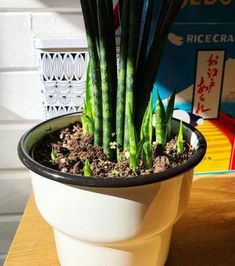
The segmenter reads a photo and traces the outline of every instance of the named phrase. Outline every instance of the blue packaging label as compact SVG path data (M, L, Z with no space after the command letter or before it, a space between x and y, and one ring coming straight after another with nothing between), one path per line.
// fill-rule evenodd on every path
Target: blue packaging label
M232 73L235 73L235 23L231 22L207 23L197 23L189 22L185 23L177 22L172 26L161 61L161 63L154 90L158 89L162 98L167 99L171 94L175 87L177 87L176 108L182 109L188 112L193 113L208 119L217 118L220 112L224 112L235 117L235 75ZM220 6L215 6L216 13ZM235 12L235 7L233 2L234 7L233 12ZM208 60L212 61L215 63L208 62ZM209 74L210 70L214 73Z

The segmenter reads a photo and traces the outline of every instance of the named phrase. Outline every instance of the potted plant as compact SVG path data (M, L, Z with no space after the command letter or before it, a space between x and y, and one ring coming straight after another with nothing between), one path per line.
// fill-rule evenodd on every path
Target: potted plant
M53 227L58 255L61 265L104 266L161 266L166 262L173 225L180 217L188 202L194 167L199 163L205 154L206 146L204 137L195 129L172 118L174 103L174 92L165 108L158 92L155 101L151 94L162 52L171 25L183 1L162 1L159 12L158 23L154 31L153 41L149 44L151 17L154 1L148 0L147 12L142 35L140 30L144 3L140 0L129 0L119 1L122 28L119 61L119 68L117 73L115 37L113 22L113 9L111 0L81 0L87 34L88 47L90 59L87 72L85 101L83 114L71 114L52 119L40 124L25 134L21 139L18 146L19 157L30 170L37 207L44 218Z

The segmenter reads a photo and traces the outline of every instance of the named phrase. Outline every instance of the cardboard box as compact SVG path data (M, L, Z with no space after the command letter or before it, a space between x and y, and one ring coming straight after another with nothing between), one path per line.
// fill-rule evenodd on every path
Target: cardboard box
M229 0L207 0L201 1L197 0L185 1L182 8L174 24L171 29L161 62L161 63L154 89L154 96L157 88L161 96L166 102L175 87L177 92L176 101L176 108L185 112L179 112L183 120L186 116L193 118L190 122L194 122L202 117L207 120L199 128L205 134L208 144L208 149L205 159L197 170L201 172L229 170L235 169L234 147L235 139L235 30L235 18L233 15L235 12L235 1Z

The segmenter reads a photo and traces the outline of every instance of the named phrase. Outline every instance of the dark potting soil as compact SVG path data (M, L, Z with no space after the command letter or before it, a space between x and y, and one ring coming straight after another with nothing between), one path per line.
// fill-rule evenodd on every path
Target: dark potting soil
M40 141L35 147L33 154L36 161L48 167L67 173L83 175L83 169L86 159L88 159L91 165L92 172L94 177L131 177L153 173L157 173L182 164L188 160L193 154L194 150L188 143L184 142L184 150L183 154L179 155L176 149L176 138L174 138L168 142L164 151L160 146L153 143L153 167L149 169L145 169L142 161L141 160L138 169L134 170L129 167L128 153L123 153L121 162L114 162L108 159L108 158L104 153L102 148L93 145L93 136L90 134L84 134L80 124L76 123L68 127L55 132Z

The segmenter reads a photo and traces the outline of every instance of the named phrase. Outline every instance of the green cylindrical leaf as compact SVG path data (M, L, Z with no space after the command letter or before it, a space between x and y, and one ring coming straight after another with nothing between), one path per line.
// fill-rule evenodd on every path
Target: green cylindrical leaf
M91 133L91 135L94 131L94 120L93 120L87 115L83 114L82 118L83 132L84 133Z
M143 162L146 169L147 169L151 168L153 163L152 158L152 146L150 142L148 141L146 141L143 145Z
M110 52L110 43L108 43L112 41L110 30L110 25L108 25L109 20L106 12L107 11L106 0L97 0L98 12L99 37L100 53L99 51L100 59L101 80L102 88L102 106L103 128L103 149L106 155L110 158L111 152L110 147L110 143L112 139L112 134L114 131L114 124L115 124L113 112L113 105L111 96L114 97L116 96L116 92L113 96L111 93L113 89L112 86L113 86L112 82L113 80L111 71L112 69L111 63L109 59L111 58L109 54Z
M154 0L148 0L147 7L147 9L145 17L144 27L142 36L141 40L141 44L140 49L138 61L138 69L141 69L143 66L143 64L147 55L147 47L148 47L150 31L152 24L154 9Z
M99 36L98 23L97 6L97 1L95 0L86 0L90 3L89 4L91 14L91 18L92 24L94 31L93 29L94 37L95 41L98 53L99 53Z
M137 156L138 162L139 160L142 155L143 149L143 145L145 141L144 139L141 139L138 144L137 149Z
M129 138L130 156L130 166L133 170L134 169L138 168L138 164L139 165L137 156L138 154L138 149L136 137L136 132L134 122L133 112L132 111L130 103L128 106L128 114L130 118L129 129Z
M124 150L128 150L129 146L129 135L128 137L130 119L128 116L128 105L131 105L132 110L134 110L134 92L136 73L136 69L138 49L140 29L140 20L142 12L143 2L142 0L130 0L130 8L129 25L128 52L127 59L126 80L126 84L125 113L125 120L124 143Z
M51 159L54 160L57 158L57 154L56 150L52 147L51 153L50 156L51 154Z
M123 7L125 3L123 2L126 2L124 1L129 2L129 0L118 0L119 7L119 11L121 19L122 19L123 9Z
M94 105L94 114L95 112L94 121L94 144L97 145L102 145L102 107L101 88L101 84L100 67L98 53L97 49L95 29L93 24L95 23L92 19L92 11L88 1L86 0L81 0L81 5L83 13L84 20L86 31L88 47L90 61L91 77L93 89Z
M92 172L89 160L87 159L86 158L83 170L84 172L84 176L91 177L93 175Z
M94 135L94 100L93 102L92 88L91 75L90 60L88 63L86 78L86 89L85 94L84 105L82 121L83 132L86 133L90 133Z
M146 141L150 141L148 142L152 143L153 123L153 119L152 102L152 94L150 97L150 100L144 115L141 127L140 135L140 139L144 139Z
M83 131L84 134L89 133L89 126L86 120L85 118L84 120L85 115L83 113L83 116L81 118L82 127Z
M158 17L157 25L155 31L153 35L153 41L146 59L143 63L140 72L138 70L138 81L137 79L138 88L136 96L136 115L137 131L139 127L140 128L144 113L148 102L149 96L153 88L156 77L160 63L161 58L165 45L170 28L184 0L170 0L166 1L161 1L161 6Z
M178 154L182 154L183 152L183 141L184 143L183 138L183 123L181 119L179 127L179 131L177 139L177 152Z
M111 0L105 0L106 11L106 15L107 19L106 22L107 28L107 32L105 33L107 45L108 67L108 71L109 69L108 75L110 86L111 111L112 130L114 133L116 124L115 122L116 108L117 85L117 65L116 44L115 29L114 24L113 5L113 1Z
M172 134L172 118L174 109L175 99L175 89L171 96L167 106L166 113L167 130L167 137L170 138Z
M123 149L124 129L125 104L126 79L126 69L127 59L128 37L128 32L130 5L128 0L124 0L124 5L122 9L121 34L120 54L119 59L118 82L117 94L116 111L116 131L117 153L117 159L120 160L120 153Z
M93 119L94 117L94 106L93 91L92 82L90 60L89 60L87 69L86 80L86 88L85 101L87 102L87 106L86 113L89 117Z
M156 126L155 130L156 134L156 142L164 147L165 147L167 137L166 120L165 110L161 99L159 94L157 90L157 95L156 110L155 114L156 118Z

